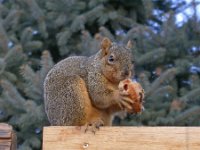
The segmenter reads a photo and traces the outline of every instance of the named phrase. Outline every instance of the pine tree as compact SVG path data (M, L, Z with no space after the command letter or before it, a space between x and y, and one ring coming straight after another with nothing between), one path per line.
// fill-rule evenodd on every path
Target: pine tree
M53 0L2 0L0 3L0 121L10 123L15 128L18 138L18 149L41 149L41 141L42 127L48 123L43 104L43 81L48 71L54 63L66 57L73 55L85 55L90 56L98 51L100 42L104 36L108 37L113 41L119 44L125 44L131 39L133 46L132 52L134 56L135 66L135 74L134 79L141 83L145 91L145 105L146 110L140 115L128 115L124 120L116 119L114 123L116 125L178 125L185 126L200 125L199 115L200 109L200 40L200 34L199 22L195 13L184 26L177 26L175 17L182 7L186 6L183 1L179 1L175 6L171 1L167 1L121 0L88 0L84 1L76 0L63 0L59 1ZM195 8L196 2L192 2Z

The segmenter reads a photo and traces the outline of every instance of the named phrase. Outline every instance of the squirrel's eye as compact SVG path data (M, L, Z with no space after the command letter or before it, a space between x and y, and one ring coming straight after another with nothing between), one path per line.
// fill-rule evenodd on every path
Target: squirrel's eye
M108 61L112 63L114 60L114 56L112 55L110 55L108 59Z

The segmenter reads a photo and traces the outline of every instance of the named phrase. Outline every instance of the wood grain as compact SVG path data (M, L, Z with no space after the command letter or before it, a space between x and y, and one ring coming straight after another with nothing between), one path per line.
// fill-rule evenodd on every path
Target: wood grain
M52 126L50 127L44 127L43 136L43 150L103 150L200 150L200 127L103 127L98 131L94 134L90 132L84 133L83 128L77 127L66 127Z
M16 150L16 144L17 146L16 141L17 141L16 139L16 135L13 130L12 128L13 127L9 125L4 123L0 123L0 150Z

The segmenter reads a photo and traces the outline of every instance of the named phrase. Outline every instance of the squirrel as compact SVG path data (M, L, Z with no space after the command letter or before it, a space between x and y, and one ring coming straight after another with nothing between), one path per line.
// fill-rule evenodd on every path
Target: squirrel
M125 108L130 108L133 102L128 96L119 91L118 86L121 80L130 78L132 74L133 66L133 56L130 49L131 44L130 40L125 47L113 42L108 38L104 37L101 43L100 50L94 55L89 57L83 56L72 56L62 60L55 65L48 73L45 79L44 84L44 96L45 110L49 121L51 125L70 126L91 126L93 131L103 125L108 126L112 126L112 121L115 113L125 110Z

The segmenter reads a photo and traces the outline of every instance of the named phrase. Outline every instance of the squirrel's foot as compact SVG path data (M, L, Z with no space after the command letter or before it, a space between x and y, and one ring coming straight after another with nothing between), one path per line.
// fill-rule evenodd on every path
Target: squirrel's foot
M94 121L93 121L86 124L85 127L85 132L90 131L95 134L97 130L99 130L102 125L103 127L104 123L101 119L99 119Z

